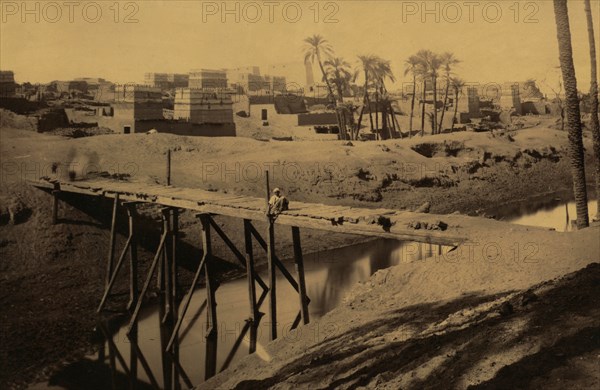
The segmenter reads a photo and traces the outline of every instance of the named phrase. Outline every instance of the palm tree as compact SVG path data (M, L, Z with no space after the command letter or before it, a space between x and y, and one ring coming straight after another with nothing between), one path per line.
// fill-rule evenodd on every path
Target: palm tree
M450 80L450 84L451 84L455 94L454 109L454 113L451 127L451 131L453 131L457 119L458 107L459 98L463 88L466 86L466 82L463 80L457 77L452 77Z
M408 58L405 63L405 68L404 75L412 74L413 78L413 91L411 101L411 110L409 122L409 137L412 137L414 108L416 93L416 85L417 75L421 73L419 58L414 55Z
M380 99L381 97L383 105L382 116L382 130L388 130L387 123L387 118L388 110L391 109L391 104L387 94L387 90L385 86L385 80L388 79L392 82L395 82L395 78L391 69L391 65L390 61L375 57L375 61L372 67L372 78L374 83L376 100L376 119L378 116ZM390 130L389 134L391 138L393 136ZM392 111L392 116L393 115L393 108Z
M438 120L437 113L437 79L439 75L439 70L442 64L441 61L440 56L429 50L420 50L417 54L417 56L420 60L424 73L424 80L430 79L432 80L433 96L433 121L432 128L434 129L431 134L435 134L435 130L437 127ZM424 121L424 113L423 111L422 125ZM426 97L425 90L424 92L424 97ZM427 84L425 80L423 85Z
M327 40L320 35L316 34L305 39L304 40L305 44L304 55L304 61L314 63L316 58L322 73L323 80L326 84L331 98L335 105L335 100L332 88L329 82L323 65L322 56L331 57L333 54L333 49Z
M438 133L441 133L443 129L443 121L445 113L447 107L449 90L451 83L450 79L451 77L452 67L461 62L450 52L445 52L441 57L441 61L444 67L445 73L445 92L442 112L438 130Z
M593 145L595 157L596 169L596 190L598 206L597 209L596 219L600 219L600 126L598 114L599 103L598 94L597 69L597 62L595 46L595 39L590 0L585 0L585 10L587 21L590 49L591 71L591 86L590 90L591 106L591 127L593 139Z
M368 93L369 81L369 77L373 72L374 67L377 61L377 57L370 55L361 55L357 57L359 59L361 68L364 73L364 79L365 77L363 92L363 106L359 115L356 134L358 135L360 128L365 107L368 107L370 119L371 129L374 128L373 124L373 120L370 106L370 102Z
M584 152L582 136L582 127L580 115L579 100L577 90L577 83L573 60L570 28L567 4L567 0L554 0L554 10L557 29L557 37L559 49L559 56L565 91L565 102L567 117L567 122L571 170L573 178L574 188L574 195L576 203L577 219L577 228L583 228L589 226L589 220L587 202L586 182L584 160Z
M329 81L336 87L338 97L340 102L343 103L343 93L349 89L351 83L357 77L357 73L350 72L350 64L341 57L335 57L324 62Z

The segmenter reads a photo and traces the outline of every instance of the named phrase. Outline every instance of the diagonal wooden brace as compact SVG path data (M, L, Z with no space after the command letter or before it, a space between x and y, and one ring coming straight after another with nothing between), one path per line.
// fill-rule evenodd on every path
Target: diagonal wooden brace
M141 292L137 300L136 305L129 324L126 335L130 335L134 325L137 320L143 301L150 284L158 263L164 249L165 242L168 235L170 233L168 229L163 229L161 237L158 248L155 255L150 267L149 271ZM163 214L163 219L167 218L164 212Z

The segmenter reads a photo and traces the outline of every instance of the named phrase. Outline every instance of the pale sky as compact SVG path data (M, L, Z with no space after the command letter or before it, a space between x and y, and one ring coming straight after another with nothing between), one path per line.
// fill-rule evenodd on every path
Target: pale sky
M313 34L321 34L332 44L336 53L354 65L358 54L374 54L391 61L398 81L409 81L403 77L403 64L406 58L420 49L429 49L437 52L452 51L462 62L455 72L470 83L520 81L530 78L554 78L558 64L558 52L552 0L524 1L503 0L491 1L338 1L334 2L294 1L219 2L205 1L122 1L117 12L113 1L26 2L26 11L21 2L1 0L0 49L0 69L14 71L17 82L44 82L82 77L102 77L114 82L141 82L145 72L186 72L195 68L223 68L302 61L303 38ZM579 90L589 90L590 70L588 38L583 1L569 0L573 49ZM600 0L592 0L596 34L600 29ZM229 14L223 13L224 6L233 11ZM126 16L133 13L129 23L125 23Z

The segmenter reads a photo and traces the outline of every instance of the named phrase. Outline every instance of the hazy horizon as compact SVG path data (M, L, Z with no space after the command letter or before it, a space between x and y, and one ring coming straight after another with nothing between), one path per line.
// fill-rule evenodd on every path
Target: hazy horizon
M113 2L76 2L71 10L62 2L27 2L27 12L23 12L21 2L1 1L0 46L0 69L14 71L16 81L38 83L82 77L101 77L116 83L142 82L146 72L186 73L193 68L231 68L254 65L260 66L263 74L267 65L286 63L303 63L303 39L312 34L321 34L332 44L336 54L354 65L358 54L374 54L391 61L397 81L390 89L397 88L411 79L403 76L404 60L420 49L452 52L463 62L455 68L456 74L470 83L520 81L532 78L543 84L556 83L559 64L555 22L552 1L524 1L520 2L488 1L467 2L459 1L423 2L411 1L353 1L319 2L317 12L313 2L220 2L160 1L120 2L118 13ZM589 90L590 68L588 37L583 1L569 1L573 52L579 90ZM593 0L595 32L600 31L600 2ZM288 76L288 82L301 82L304 74ZM223 3L232 13L222 13ZM315 79L321 79L315 66Z

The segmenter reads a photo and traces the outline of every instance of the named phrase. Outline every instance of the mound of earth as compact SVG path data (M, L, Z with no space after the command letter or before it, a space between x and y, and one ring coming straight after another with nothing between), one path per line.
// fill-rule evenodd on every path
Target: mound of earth
M492 264L482 259L460 262L432 258L379 271L347 297L344 305L333 310L317 322L306 325L267 345L265 353L248 356L238 364L201 385L198 389L311 388L419 389L426 388L480 389L536 389L597 388L600 384L598 361L600 350L600 307L596 304L600 291L600 264L594 263L600 256L597 239L600 225L559 239L557 243L540 248L539 260L531 264L500 263Z
M8 110L0 108L0 128L10 128L26 130L31 131L37 131L37 119L26 115L20 115Z

